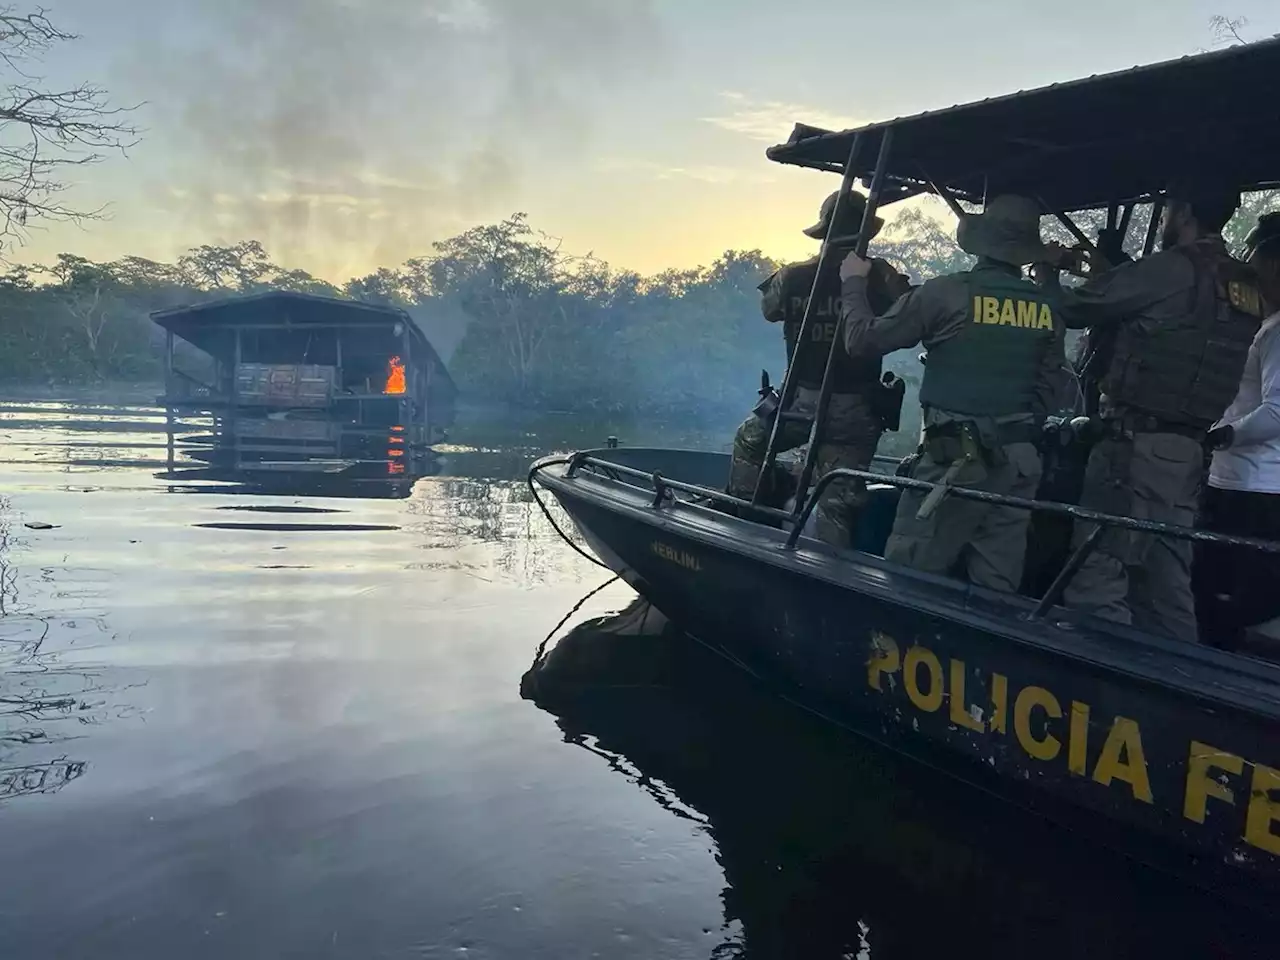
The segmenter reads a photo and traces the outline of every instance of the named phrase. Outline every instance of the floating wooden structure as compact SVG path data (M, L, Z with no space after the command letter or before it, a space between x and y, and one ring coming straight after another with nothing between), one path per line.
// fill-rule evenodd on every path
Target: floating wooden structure
M190 457L235 474L322 474L375 479L421 476L432 444L441 441L454 418L456 388L444 364L423 332L406 312L390 307L284 291L216 300L152 313L152 318L165 332L165 393L158 400L169 416L169 469L173 470L176 445L182 443ZM207 432L191 435L190 419L203 419Z

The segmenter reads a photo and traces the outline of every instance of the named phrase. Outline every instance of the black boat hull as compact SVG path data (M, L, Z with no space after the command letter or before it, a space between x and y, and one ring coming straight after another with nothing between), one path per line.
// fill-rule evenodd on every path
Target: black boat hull
M567 741L605 759L613 770L679 816L704 816L724 875L725 923L738 949L710 950L712 956L848 958L870 943L874 956L931 957L974 951L1010 956L1085 958L1255 956L1257 944L1270 942L1271 923L1206 898L1199 890L1144 871L1101 848L1002 804L994 817L989 795L917 768L769 697L769 688L740 673L663 619L646 601L637 599L617 615L583 620L556 638L521 680L522 695L556 717Z
M1280 890L1280 744L1273 693L1280 678L1271 666L1210 650L1160 643L1132 632L1024 619L1030 605L895 568L876 558L837 553L810 541L788 552L778 532L684 503L653 505L652 495L616 481L558 467L540 474L596 553L674 622L787 688L803 705L909 756L930 763L1062 820L1083 816L1109 834L1109 840L1147 859L1189 866L1204 880Z

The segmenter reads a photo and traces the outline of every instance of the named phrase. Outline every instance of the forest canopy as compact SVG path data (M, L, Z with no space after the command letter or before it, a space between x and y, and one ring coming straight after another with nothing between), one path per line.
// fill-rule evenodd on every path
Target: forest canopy
M754 394L762 367L781 380L784 358L780 328L761 321L758 287L779 265L758 251L728 250L708 266L668 270L648 276L616 268L594 256L573 254L516 214L499 223L480 226L432 245L431 254L336 284L276 264L259 241L194 247L172 264L130 256L104 263L62 253L51 266L15 265L0 275L0 378L11 382L76 383L111 381L155 382L161 377L161 336L148 316L152 311L214 298L282 289L391 305L407 310L446 359L465 396L472 400L562 410L708 411L742 407ZM920 278L952 266L957 252L939 222L909 214L887 234L880 250Z
M391 305L407 310L446 359L463 395L471 401L564 411L622 411L721 417L751 405L762 367L780 381L785 363L780 328L761 321L758 287L779 265L759 251L728 250L709 265L644 276L571 251L515 214L499 223L479 226L432 245L431 253L336 285L275 263L259 241L194 247L172 264L131 256L103 263L65 252L50 266L14 265L0 276L0 380L37 383L154 382L160 380L162 337L148 316L152 311L219 297L283 289ZM871 248L918 281L967 266L970 259L955 246L952 227L921 209L907 209L891 220ZM1275 195L1253 194L1227 232L1236 246L1260 211L1274 205ZM1141 209L1133 218L1131 242L1139 243L1145 224ZM892 364L909 375L915 366L913 351Z

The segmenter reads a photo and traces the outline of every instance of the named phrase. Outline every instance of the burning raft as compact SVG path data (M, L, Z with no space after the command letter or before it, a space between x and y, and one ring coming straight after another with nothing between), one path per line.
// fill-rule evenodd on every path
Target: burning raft
M194 439L204 448L193 456L233 470L336 470L394 476L419 473L414 467L453 422L456 388L443 363L423 332L403 310L290 292L269 292L155 312L152 319L165 331L165 393L159 400L172 421L197 417L212 420L212 433Z

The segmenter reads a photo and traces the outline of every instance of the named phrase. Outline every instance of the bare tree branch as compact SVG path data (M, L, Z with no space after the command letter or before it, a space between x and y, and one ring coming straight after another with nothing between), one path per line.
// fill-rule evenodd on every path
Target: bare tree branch
M127 121L132 108L112 107L104 89L87 83L65 89L48 89L29 68L57 44L79 39L55 26L41 9L24 13L13 6L0 6L0 71L8 72L0 92L0 248L24 240L29 224L38 219L77 222L101 217L102 210L84 210L62 201L61 196L70 186L61 171L100 162L108 150L125 150L136 142L138 130Z
M1248 19L1244 17L1231 18L1224 15L1215 15L1210 18L1210 26L1217 43L1230 45L1239 44L1246 44L1250 41L1245 39L1241 32L1249 23Z

